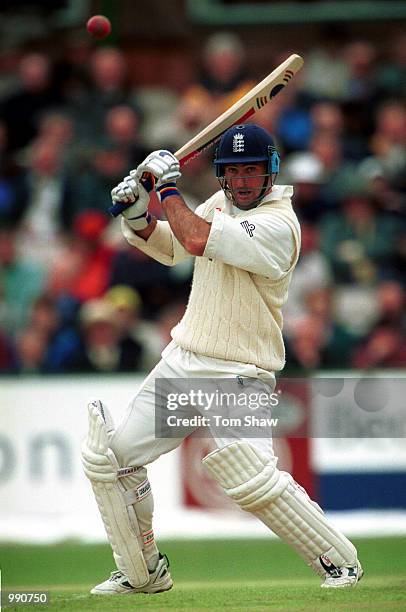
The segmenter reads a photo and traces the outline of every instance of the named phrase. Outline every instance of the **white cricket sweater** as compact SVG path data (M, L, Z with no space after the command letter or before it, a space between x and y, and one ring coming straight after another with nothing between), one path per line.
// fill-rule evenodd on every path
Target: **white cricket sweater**
M241 211L232 207L222 191L216 193L196 210L197 214L213 224L203 257L196 257L191 292L185 313L181 321L172 329L172 336L175 342L184 349L214 358L252 364L269 371L280 371L286 362L282 333L283 320L281 310L288 297L288 289L292 273L298 259L300 248L300 226L291 204L292 186L275 186L256 208L248 211ZM124 219L122 225L123 234L130 243L164 264L173 265L190 255L176 239L167 222L160 222L147 241L135 235Z

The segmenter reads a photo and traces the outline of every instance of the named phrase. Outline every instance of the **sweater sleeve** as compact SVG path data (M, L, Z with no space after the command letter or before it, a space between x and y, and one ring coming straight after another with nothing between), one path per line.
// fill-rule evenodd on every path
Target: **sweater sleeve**
M173 233L168 222L158 220L154 230L147 240L143 239L135 233L127 222L123 217L121 221L121 228L123 235L129 244L139 249L157 261L168 266L173 266L185 259L192 256L177 239ZM204 203L196 209L195 213L201 216L204 209Z
M250 214L246 216L231 217L216 210L213 217L212 226L203 256L212 259L240 268L249 272L259 274L276 281L288 272L293 262L296 250L294 238L290 226L283 218L278 215L262 213Z

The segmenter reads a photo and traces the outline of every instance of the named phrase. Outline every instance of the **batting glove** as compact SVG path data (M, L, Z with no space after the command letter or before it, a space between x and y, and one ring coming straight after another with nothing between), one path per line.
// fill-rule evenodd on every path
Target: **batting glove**
M149 193L140 182L136 180L132 177L128 176L111 191L113 203L127 203L130 205L121 213L132 229L138 231L144 229L149 225L151 218L148 212L149 198Z
M176 157L170 152L166 150L159 150L152 153L140 164L136 170L130 173L132 177L139 180L144 173L151 173L157 180L156 186L157 188L166 183L176 183L176 180L181 177L180 164Z
M139 192L139 182L131 176L126 176L116 187L112 189L111 193L112 201L116 203L120 202L125 203L133 203L138 198Z

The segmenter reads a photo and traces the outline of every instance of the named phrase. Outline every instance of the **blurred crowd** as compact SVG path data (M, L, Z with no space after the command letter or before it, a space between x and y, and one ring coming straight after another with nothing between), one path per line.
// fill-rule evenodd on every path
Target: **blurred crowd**
M142 87L131 80L127 54L117 46L70 46L57 60L43 52L22 51L12 57L0 56L0 373L86 373L146 371L156 363L173 327L182 316L189 291L193 261L171 268L163 267L123 241L118 222L107 215L111 189L154 148L175 150L259 81L242 41L229 32L218 32L206 40L188 86L174 91L166 86ZM344 41L332 35L305 52L305 69L254 119L274 135L282 158L279 183L295 185L294 205L302 225L302 251L284 313L284 331L287 349L287 373L340 368L398 368L406 365L405 320L406 192L406 34L401 33L382 49L363 40ZM192 209L219 188L211 166L212 150L186 165L179 187ZM270 59L270 66L277 66L290 52ZM153 202L154 213L162 219L158 201Z

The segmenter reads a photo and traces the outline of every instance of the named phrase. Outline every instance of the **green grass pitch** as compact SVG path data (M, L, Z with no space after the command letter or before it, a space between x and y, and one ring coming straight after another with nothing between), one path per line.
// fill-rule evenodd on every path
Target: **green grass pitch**
M90 587L106 578L113 567L110 549L107 545L88 545L70 542L51 546L0 545L0 559L2 572L3 590L50 590L51 605L24 606L23 609L84 612L90 610L104 611L127 610L187 610L195 612L200 610L259 611L343 611L366 610L379 611L406 610L406 538L361 539L355 542L365 570L365 576L356 589L332 590L319 589L320 581L286 545L279 541L262 539L258 540L239 540L173 541L161 542L160 549L168 554L175 585L170 592L154 595L128 595L112 597L89 596ZM3 600L3 609L21 611L23 606L8 606Z

